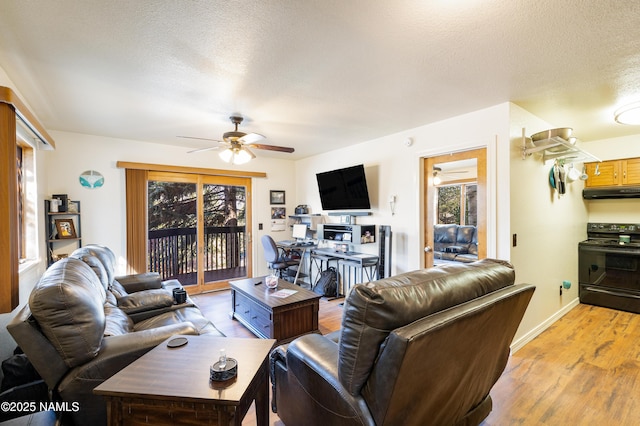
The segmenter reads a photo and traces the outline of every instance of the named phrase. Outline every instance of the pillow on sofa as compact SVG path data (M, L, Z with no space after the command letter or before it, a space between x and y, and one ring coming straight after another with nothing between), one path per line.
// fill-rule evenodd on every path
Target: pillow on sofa
M134 293L118 298L118 307L128 315L144 311L172 306L174 302L174 299L172 293L166 290L160 289L155 290L146 290Z

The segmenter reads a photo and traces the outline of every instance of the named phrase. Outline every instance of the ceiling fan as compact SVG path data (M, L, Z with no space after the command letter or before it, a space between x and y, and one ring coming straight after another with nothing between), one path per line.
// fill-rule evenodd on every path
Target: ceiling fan
M224 161L234 164L244 164L257 156L247 147L259 149L290 153L294 153L294 148L271 145L259 144L255 143L267 138L265 136L257 133L246 133L238 131L238 125L242 123L243 117L234 115L229 117L231 121L235 126L235 130L223 133L223 140L195 137L179 136L183 138L206 140L218 142L218 145L189 151L188 153L194 153L207 151L222 148L226 148L218 154Z
M445 177L449 177L449 175L456 174L461 174L468 173L468 170L448 170L443 171L441 167L434 166L433 169L434 184L439 185L442 181L441 176Z

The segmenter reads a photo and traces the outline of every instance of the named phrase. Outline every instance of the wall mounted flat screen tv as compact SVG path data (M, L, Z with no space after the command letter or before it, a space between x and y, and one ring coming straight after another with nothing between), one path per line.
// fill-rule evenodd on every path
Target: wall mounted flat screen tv
M323 210L338 210L371 209L366 179L363 165L356 166L320 173L316 175L318 184L321 202Z

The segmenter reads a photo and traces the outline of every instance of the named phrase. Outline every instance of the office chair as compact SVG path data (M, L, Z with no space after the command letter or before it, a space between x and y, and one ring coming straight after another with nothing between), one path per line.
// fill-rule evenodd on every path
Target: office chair
M277 246L273 238L268 235L264 235L261 239L264 250L266 260L270 269L278 270L278 276L283 279L290 278L286 273L283 274L289 267L299 265L301 260L289 257L285 251Z

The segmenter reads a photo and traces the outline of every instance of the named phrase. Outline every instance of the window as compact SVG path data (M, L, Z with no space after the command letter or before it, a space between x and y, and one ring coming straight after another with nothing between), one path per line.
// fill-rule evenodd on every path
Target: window
M442 185L437 188L437 199L436 204L438 224L449 224L470 225L477 226L477 183L463 183L465 184Z
M22 129L18 126L16 151L17 187L16 194L17 192L18 253L20 265L30 260L35 260L38 256L38 246L36 213L37 209L37 194L35 176L34 148L27 143L28 138L22 136Z

